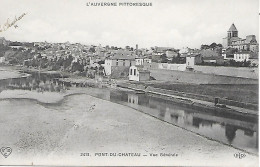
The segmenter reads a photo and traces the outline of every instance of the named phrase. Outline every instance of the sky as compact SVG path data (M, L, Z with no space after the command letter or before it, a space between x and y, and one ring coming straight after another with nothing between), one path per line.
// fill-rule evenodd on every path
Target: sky
M0 36L12 41L31 42L38 42L42 41L53 42L66 42L87 44L117 46L121 47L128 46L134 47L137 43L140 48L144 47L148 48L156 46L161 46L179 48L186 47L195 48L199 48L201 44L222 43L222 39L227 36L227 31L233 22L238 30L239 37L244 38L248 35L255 35L259 40L259 17L259 7L258 0L102 0L4 0L0 0L0 25L3 26L9 17L10 22L24 13L27 13L22 19L16 22L17 27L12 26L5 31L0 32ZM152 3L152 6L146 7L103 7L85 6L89 2L147 2Z

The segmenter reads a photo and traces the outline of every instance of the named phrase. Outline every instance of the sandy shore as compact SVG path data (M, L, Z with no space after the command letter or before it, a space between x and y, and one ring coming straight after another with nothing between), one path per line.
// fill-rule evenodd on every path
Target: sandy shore
M53 92L41 92L25 90L3 90L0 94L0 99L27 99L36 100L42 103L57 103L63 99L66 94L64 94Z
M86 95L74 95L65 98L59 106L45 105L40 105L33 101L23 100L4 100L0 101L1 109L0 114L5 116L0 118L0 134L2 134L0 142L0 146L10 146L13 150L12 154L7 158L0 157L0 164L49 165L145 165L179 165L186 166L190 165L217 166L257 166L258 156L246 154L246 158L242 159L234 158L234 154L242 151L240 151L228 146L207 139L171 125L127 107L96 98ZM137 157L119 156L122 153L140 153L141 157ZM115 153L117 156L97 156L97 153ZM89 153L91 156L80 156L82 153ZM150 156L150 153L158 154L158 156ZM160 156L165 154L172 156Z

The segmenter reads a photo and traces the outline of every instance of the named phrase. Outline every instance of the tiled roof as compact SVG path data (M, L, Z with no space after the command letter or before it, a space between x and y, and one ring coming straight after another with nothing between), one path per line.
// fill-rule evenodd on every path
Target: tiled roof
M112 60L118 59L123 60L135 60L135 56L128 55L130 56L117 54L111 57Z
M236 26L235 28L234 22L229 29L228 31L237 31Z
M229 40L234 41L245 40L238 37L233 37Z

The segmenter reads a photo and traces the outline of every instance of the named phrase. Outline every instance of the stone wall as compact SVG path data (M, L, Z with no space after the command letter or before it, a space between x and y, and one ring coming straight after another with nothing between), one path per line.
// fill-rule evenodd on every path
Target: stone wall
M239 77L226 76L210 74L202 73L198 72L180 71L169 70L155 69L150 69L151 75L153 77L157 80L163 81L178 82L184 83L203 84L258 84L258 79L245 78Z

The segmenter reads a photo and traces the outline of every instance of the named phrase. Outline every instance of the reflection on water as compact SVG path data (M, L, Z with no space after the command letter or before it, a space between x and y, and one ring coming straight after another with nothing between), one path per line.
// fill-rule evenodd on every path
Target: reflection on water
M214 139L229 144L231 144L239 148L256 153L258 152L258 118L239 114L216 111L210 111L202 108L200 109L193 109L188 106L183 106L180 104L171 101L145 94L135 94L134 92L118 90L103 89L93 88L89 88L89 94L99 98L105 99L113 102L129 106L137 110L150 115L159 119L200 134ZM63 92L71 86L70 83L65 83L58 80L57 77L62 77L57 74L56 75L33 73L31 77L26 78L3 80L0 81L0 91L7 89L20 89L25 90L40 91Z
M63 92L71 85L68 85L65 83L58 80L58 79L56 78L61 76L58 74L52 75L54 74L48 74L32 73L31 76L22 78L17 78L4 80L0 80L0 91L4 90L5 89L14 89L31 90L35 90L39 92L47 91L52 92Z
M228 113L217 111L211 111L204 109L197 110L187 107L183 107L176 103L172 101L166 100L156 97L151 96L144 94L135 94L134 92L126 91L112 90L114 91L103 91L95 90L93 94L93 90L91 95L101 98L114 102L129 106L137 110L153 116L159 119L189 130L225 143L230 144L239 148L244 149L251 152L258 153L258 119L255 117L242 115L238 113Z

